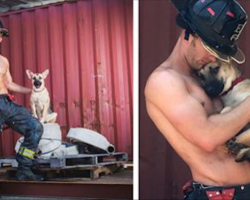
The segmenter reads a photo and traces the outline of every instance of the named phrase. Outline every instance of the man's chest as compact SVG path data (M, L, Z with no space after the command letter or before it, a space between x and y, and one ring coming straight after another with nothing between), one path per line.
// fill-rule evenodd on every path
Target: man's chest
M212 115L213 114L218 113L222 110L223 106L221 100L219 99L212 99L209 97L207 95L203 89L204 88L201 88L199 84L193 82L189 82L191 83L188 83L188 88L190 95L198 101L204 108L208 114L208 115Z
M0 76L4 75L5 73L6 75L7 69L7 65L5 61L4 61L2 57L0 57Z

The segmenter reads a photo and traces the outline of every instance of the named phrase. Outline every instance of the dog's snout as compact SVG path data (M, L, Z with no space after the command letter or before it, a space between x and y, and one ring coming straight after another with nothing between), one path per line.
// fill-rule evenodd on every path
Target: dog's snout
M42 84L43 83L37 80L34 81L34 86L37 88L39 88Z
M216 91L214 87L206 87L206 90L209 95L210 93L210 96L215 96L212 94L215 94L215 90Z
M212 81L206 83L204 86L205 91L208 95L208 96L212 97L216 97L220 95L219 94L223 91L224 85L223 81L214 80L210 80Z
M220 90L216 89L218 88L210 87L206 87L205 90L208 95L209 96L213 98L217 97L220 93Z

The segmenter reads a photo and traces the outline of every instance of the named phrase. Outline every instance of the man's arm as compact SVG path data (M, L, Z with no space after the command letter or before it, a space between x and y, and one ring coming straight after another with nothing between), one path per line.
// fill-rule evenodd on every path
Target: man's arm
M17 84L13 82L12 77L9 70L9 65L8 63L7 71L5 75L5 86L6 86L8 90L21 93L30 93L32 90L31 89Z
M247 99L237 107L229 112L222 114L216 114L209 116L207 114L201 103L190 94L183 79L178 75L173 72L166 71L164 72L155 72L150 78L147 84L145 91L148 112L153 121L158 123L160 119L154 119L154 115L152 109L152 107L156 108L165 116L178 132L180 132L185 139L205 150L209 152L221 145L234 136L250 121L250 112L245 112L250 110L250 98Z

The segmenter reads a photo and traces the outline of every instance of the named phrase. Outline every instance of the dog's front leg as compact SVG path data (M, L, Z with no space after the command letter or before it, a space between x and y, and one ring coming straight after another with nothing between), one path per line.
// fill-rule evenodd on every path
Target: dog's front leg
M241 133L236 137L236 141L234 142L238 143L241 143L247 146L250 146L250 130L249 129Z
M50 107L49 101L45 104L42 114L42 118L40 120L41 123L44 123L46 118L47 113L48 115L49 105Z
M35 104L31 104L32 113L35 118L38 118L36 110L36 108Z
M231 149L235 150L236 154L235 158L236 162L241 162L246 160L250 161L250 131L249 129L241 133L237 136L236 135L236 139L232 144L230 148L229 146L229 150Z

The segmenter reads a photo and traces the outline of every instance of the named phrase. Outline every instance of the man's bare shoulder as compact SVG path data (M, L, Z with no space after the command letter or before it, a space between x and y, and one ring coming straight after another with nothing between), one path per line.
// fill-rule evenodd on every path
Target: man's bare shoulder
M0 55L0 58L2 62L3 63L7 66L9 66L9 62L7 58L2 55Z
M151 74L147 81L145 89L145 94L146 98L149 98L153 96L157 93L160 92L165 92L163 93L169 92L173 89L185 86L185 82L183 76L171 68L163 67L165 66L160 66Z

